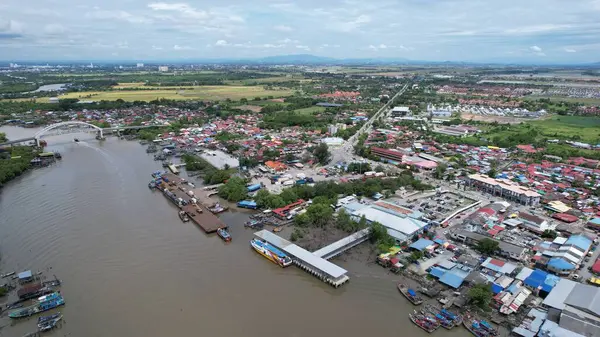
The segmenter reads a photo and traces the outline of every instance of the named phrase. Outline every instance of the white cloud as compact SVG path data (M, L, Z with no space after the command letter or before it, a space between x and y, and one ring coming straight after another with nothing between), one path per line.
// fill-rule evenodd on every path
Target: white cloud
M14 20L9 20L7 21L0 21L0 33L7 34L21 34L23 31L24 26L21 22Z
M531 50L535 52L542 52L542 49L540 47L533 45L535 46L531 46L530 49Z
M85 14L86 18L102 20L112 20L123 21L131 23L147 23L152 21L142 16L136 16L126 11L120 10L111 11L103 10L99 10L97 11L89 12Z
M349 21L344 18L334 18L333 22L329 26L331 29L342 32L352 32L356 30L365 24L371 22L371 16L364 14L362 14L354 19Z
M265 48L282 48L286 46L282 44L274 45L276 44L274 44L263 44L262 47Z
M304 51L309 51L311 50L310 47L309 47L305 45L297 45L295 46L297 49L306 50Z
M564 51L568 53L576 53L576 50L571 48L564 48Z
M163 47L154 45L152 47L153 50L163 50Z
M289 39L290 38L285 38L285 39L277 41L278 43L283 44L298 44L301 43L297 40Z
M47 34L54 35L63 34L65 31L66 33L66 28L60 24L56 23L52 23L54 24L49 24L44 26L44 32Z
M385 49L388 47L384 44L381 44L377 47L380 49Z
M290 27L285 25L278 25L273 27L275 30L283 32L290 32L294 30Z
M536 55L539 56L546 56L546 55L543 51L543 49L538 46L535 45L528 48Z
M226 40L219 40L214 44L217 46L227 46L228 44Z
M173 49L176 50L192 50L193 48L189 46L181 46L176 44L176 45L173 46Z

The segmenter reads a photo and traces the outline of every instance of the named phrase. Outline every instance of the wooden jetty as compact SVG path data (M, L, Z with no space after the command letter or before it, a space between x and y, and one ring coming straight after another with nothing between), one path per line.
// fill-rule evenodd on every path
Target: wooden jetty
M185 201L186 205L181 205L172 200L171 201L188 215L191 221L201 228L207 233L211 233L215 232L220 228L227 228L228 226L224 223L204 205L196 200L196 203L192 203L192 199L199 198L193 194L189 194L192 188L186 184L184 179L174 174L166 174L162 176L167 178L169 182L161 184L161 188L166 188L179 199ZM170 198L165 195L168 199Z

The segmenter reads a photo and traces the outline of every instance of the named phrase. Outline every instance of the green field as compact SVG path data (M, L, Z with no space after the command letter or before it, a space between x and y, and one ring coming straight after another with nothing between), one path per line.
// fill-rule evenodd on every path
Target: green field
M508 126L493 126L481 127L484 132L484 137L490 140L495 144L501 144L508 141L512 143L519 143L523 144L546 139L574 140L596 144L600 139L600 117L564 116L553 116L549 118L541 120L528 121L520 124L515 124Z
M600 98L578 98L574 97L556 96L525 96L524 99L529 100L548 99L553 102L559 102L561 101L573 103L578 103L594 105L599 105L600 103Z
M295 111L294 112L301 114L311 115L324 112L325 110L325 108L324 107L316 106L306 108L293 110Z
M111 101L112 100L122 99L126 101L149 101L162 98L176 100L223 100L228 98L234 100L238 100L242 98L252 99L256 97L266 97L270 96L277 97L290 96L294 91L285 89L266 90L261 86L205 86L187 87L183 90L177 90L181 87L166 88L145 90L128 90L121 83L122 90L107 91L72 92L58 97L61 99L74 98L82 100L92 100L96 101L105 100ZM44 102L48 101L48 98L41 98L37 101Z

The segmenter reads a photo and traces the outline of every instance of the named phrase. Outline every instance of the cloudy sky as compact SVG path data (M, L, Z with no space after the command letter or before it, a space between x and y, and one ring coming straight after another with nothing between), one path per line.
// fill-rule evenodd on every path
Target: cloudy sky
M600 62L600 0L251 0L187 0L170 2L138 0L1 0L0 5L0 60L183 60L214 58L239 58L297 54L310 54L340 58L388 57L438 61L517 61L546 63L551 62Z

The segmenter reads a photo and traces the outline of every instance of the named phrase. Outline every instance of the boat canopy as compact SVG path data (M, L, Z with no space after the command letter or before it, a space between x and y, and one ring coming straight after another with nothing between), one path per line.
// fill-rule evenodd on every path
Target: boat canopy
M416 294L414 290L411 289L407 289L409 290L407 291L409 295L414 296L416 296Z

